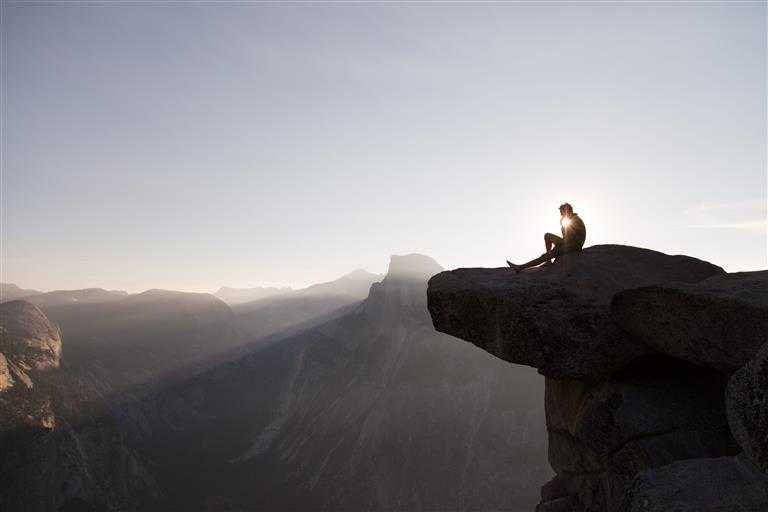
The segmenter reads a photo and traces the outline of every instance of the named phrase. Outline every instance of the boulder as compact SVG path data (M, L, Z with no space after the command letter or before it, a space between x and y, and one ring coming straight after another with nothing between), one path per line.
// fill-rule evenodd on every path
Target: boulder
M25 301L17 300L0 304L0 438L4 434L22 427L53 429L56 423L50 400L46 393L38 392L33 378L37 372L59 367L62 344L59 329L35 306Z
M758 471L741 457L722 457L717 458L686 460L680 461L658 468L643 471L635 477L626 496L623 510L627 512L765 512L768 508L768 477Z
M694 284L666 284L622 291L613 298L611 309L616 323L634 338L648 346L651 350L730 374L748 362L768 338L768 271L720 274Z
M734 373L728 384L726 396L727 412L732 432L747 457L764 472L768 473L768 341L763 346L755 358L738 371Z
M59 328L52 324L37 306L25 301L17 300L0 304L0 350L8 361L25 373L31 370L43 370L59 367L62 343Z
M492 269L472 268L454 270L438 274L429 281L428 306L436 330L464 339L507 361L536 367L543 375L559 379L598 380L623 367L633 359L649 352L648 348L628 337L609 317L611 299L616 293L628 289L671 282L694 283L725 272L719 267L688 256L672 256L646 249L617 245L598 245L560 258L555 264L516 273L507 268Z

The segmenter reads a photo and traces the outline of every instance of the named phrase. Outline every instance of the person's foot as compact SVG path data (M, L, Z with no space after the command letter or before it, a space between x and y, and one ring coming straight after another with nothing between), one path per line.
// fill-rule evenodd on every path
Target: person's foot
M512 263L508 260L506 261L509 267L515 272L520 272L521 269L520 266Z

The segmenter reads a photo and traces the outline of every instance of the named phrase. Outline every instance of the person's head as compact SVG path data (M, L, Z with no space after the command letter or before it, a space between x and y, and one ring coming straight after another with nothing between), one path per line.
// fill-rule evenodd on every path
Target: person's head
M572 206L568 203L564 203L559 206L559 210L562 217L569 217L573 214L573 210Z

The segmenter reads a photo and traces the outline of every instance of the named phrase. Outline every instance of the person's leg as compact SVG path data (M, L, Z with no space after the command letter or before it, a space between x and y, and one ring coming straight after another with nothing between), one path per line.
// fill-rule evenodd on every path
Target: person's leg
M550 261L558 255L557 246L543 254L539 257L526 263L520 265L516 265L508 261L507 262L510 267L518 272L527 268L534 267L546 262Z
M558 247L562 247L564 241L562 237L555 235L551 233L545 233L545 245L547 253L551 251L557 250L559 251ZM549 259L546 264L552 263Z
M546 252L539 257L524 264L520 265L513 264L507 259L508 266L517 271L536 266L546 262L550 264L552 259L557 257L559 252L559 247L563 244L563 240L561 237L551 233L546 233L544 236L545 246Z
M554 248L558 244L562 243L562 238L554 234L550 233L545 233L544 237L545 245L545 252L548 252Z

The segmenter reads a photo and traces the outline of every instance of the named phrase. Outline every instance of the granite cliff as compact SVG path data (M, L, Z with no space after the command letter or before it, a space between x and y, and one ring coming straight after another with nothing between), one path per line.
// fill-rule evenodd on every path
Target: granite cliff
M546 378L545 402L550 464L557 475L542 487L538 512L583 511L763 511L768 509L768 344L768 271L727 274L717 266L686 256L671 256L645 249L603 244L565 257L553 265L515 274L506 269L460 269L438 274L429 281L428 305L435 329L470 342L505 361L536 367Z
M0 304L0 410L5 411L0 417L0 432L19 427L49 429L55 427L55 416L51 408L50 399L45 392L35 392L37 374L58 367L60 363L62 343L59 329L34 305L21 300L16 300Z
M427 279L443 269L432 259L423 255L393 256L385 279L373 284L365 300L348 312L150 396L135 415L144 418L140 452L147 456L165 495L143 510L198 510L201 504L212 504L211 510L329 511L376 510L529 510L537 500L537 483L552 476L546 462L543 379L529 368L508 369L507 364L472 346L433 330L426 304Z

